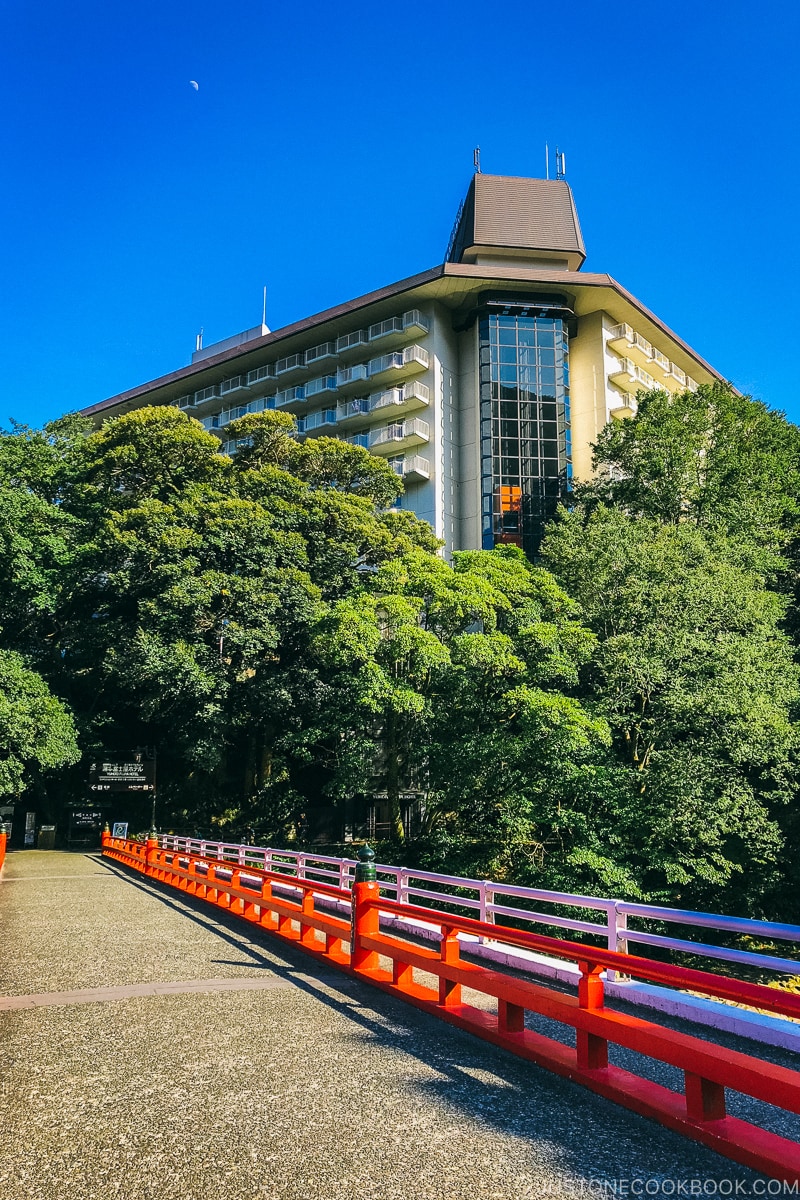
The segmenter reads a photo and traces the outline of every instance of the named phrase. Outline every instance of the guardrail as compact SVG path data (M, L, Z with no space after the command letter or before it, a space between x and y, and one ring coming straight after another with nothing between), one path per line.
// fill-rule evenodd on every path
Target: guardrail
M521 930L504 928L503 939L512 945L570 962L580 975L575 996L462 959L461 937L493 938L497 932L490 922L383 898L366 850L350 887L294 876L291 883L299 899L286 897L287 873L176 847L164 848L153 838L143 845L103 835L103 854L161 882L216 905L298 945L303 951L437 1016L706 1145L736 1161L784 1181L800 1182L800 1144L726 1113L726 1088L794 1113L800 1113L800 1073L605 1007L602 969L763 1009L800 1020L800 996L695 970ZM677 1092L609 1063L609 1042L678 1068L684 1075L684 1092ZM440 944L435 951L380 928L381 915L387 912L400 919L436 924ZM526 1027L526 1012L544 1016L576 1029L575 1047L553 1040ZM350 906L350 921L320 910L316 901L333 900ZM491 998L491 1011L463 1001L463 987Z
M800 960L756 951L747 951L681 937L672 937L629 926L629 918L715 931L724 936L747 934L764 941L800 943L800 926L625 901L620 899L585 896L460 877L386 864L375 864L381 888L399 902L407 904L413 896L420 906L435 912L441 904L471 910L484 923L494 924L497 917L510 918L537 926L561 928L601 939L609 950L627 952L630 943L668 949L718 961L773 971L781 974L800 975ZM357 860L296 851L162 835L159 840L162 847L278 872L292 878L335 882L337 888L350 888ZM602 914L601 921L527 906L542 903L560 908ZM526 907L503 902L521 899ZM507 942L505 925L501 939Z

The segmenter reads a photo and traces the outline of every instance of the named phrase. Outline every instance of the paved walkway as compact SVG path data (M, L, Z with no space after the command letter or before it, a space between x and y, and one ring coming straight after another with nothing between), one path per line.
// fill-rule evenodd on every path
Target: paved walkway
M27 851L9 854L0 881L0 1156L0 1196L12 1200L269 1200L526 1200L530 1197L650 1194L679 1195L722 1184L722 1193L749 1195L759 1177L667 1131L329 968L324 968L251 926L93 855Z

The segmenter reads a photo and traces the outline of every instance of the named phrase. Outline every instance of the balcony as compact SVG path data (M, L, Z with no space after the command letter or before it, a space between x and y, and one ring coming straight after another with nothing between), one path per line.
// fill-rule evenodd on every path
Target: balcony
M369 326L368 330L369 342L384 340L391 342L399 341L410 336L418 336L426 334L430 328L430 321L415 309Z
M655 381L651 375L640 367L629 358L617 359L618 365L613 367L609 374L609 380L625 391L634 393L643 389L649 390L656 386Z
M305 356L303 352L299 352L285 357L278 360L275 365L275 375L278 377L300 370L305 369Z
M371 394L369 398L370 411L375 412L388 409L398 413L410 411L428 406L430 393L428 388L417 381L412 381L402 386Z
M660 351L653 347L652 352L652 363L653 367L657 368L665 375L669 375L671 368L670 360Z
M418 418L414 418L398 422L376 429L369 434L369 448L374 452L380 454L393 454L397 451L424 444L429 441L429 426L427 422Z
M687 375L686 378L686 388L693 393L697 391L699 386L696 381Z
M194 392L194 405L198 406L209 401L221 399L222 393L220 384L216 384Z
M687 380L686 374L675 364L671 363L670 377L680 384L681 387L685 387Z
M403 318L399 316L371 325L368 330L369 341L372 342L396 334L403 335Z
M314 396L333 393L337 390L337 380L335 375L316 377L308 381L305 385L305 398L310 399Z
M370 445L369 434L365 432L347 436L344 440L346 443L368 449Z
M369 340L367 330L358 330L348 334L344 335L336 339L336 353L341 354L351 352L367 345Z
M275 398L275 406L277 410L292 404L304 402L305 398L305 389L303 385L299 385L282 390L276 393Z
M636 397L632 395L623 393L614 393L609 398L609 413L611 418L618 420L629 419L636 415L638 408Z
M201 423L207 432L213 432L220 428L220 424L221 414L218 413L201 419Z
M375 381L388 380L403 374L419 373L429 368L430 356L425 349L415 344L400 351L394 351L371 360L368 365L370 380Z
M221 392L222 396L228 396L239 391L248 390L249 386L246 375L239 375L225 380L221 383Z
M333 409L317 410L298 420L298 432L307 435L317 435L329 431L336 423L336 411Z
M270 411L275 409L275 396L261 397L250 402L247 407L248 411L252 413L258 413L264 411Z
M268 364L251 370L247 374L247 382L249 387L268 381L274 378L275 374L274 369L274 364Z
M236 420L244 416L248 413L248 405L242 405L222 411L218 416L218 428L223 428L232 421Z
M187 395L177 399L173 402L175 407L184 412L193 412L196 406L194 396L195 395Z
M646 339L629 325L623 323L614 327L609 333L607 345L611 348L631 359L639 365L650 367L657 366L664 375L668 375L670 370L669 359Z
M311 348L305 352L305 362L306 366L311 366L327 360L331 362L335 361L337 357L335 341L327 341Z
M389 464L394 472L408 482L422 482L430 479L431 472L429 460L419 455L410 455L388 459Z
M351 422L363 422L365 415L370 412L370 401L366 398L355 398L340 403L337 407L337 421L340 425Z
M341 391L345 392L353 388L357 388L362 386L368 381L369 377L368 366L364 363L360 363L352 366L339 368L336 375L336 381L337 385Z

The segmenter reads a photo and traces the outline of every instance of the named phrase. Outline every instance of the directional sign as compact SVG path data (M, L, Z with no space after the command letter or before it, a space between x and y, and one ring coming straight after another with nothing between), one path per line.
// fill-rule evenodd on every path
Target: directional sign
M138 754L126 759L108 757L91 762L89 766L89 788L93 793L146 792L155 792L155 762Z

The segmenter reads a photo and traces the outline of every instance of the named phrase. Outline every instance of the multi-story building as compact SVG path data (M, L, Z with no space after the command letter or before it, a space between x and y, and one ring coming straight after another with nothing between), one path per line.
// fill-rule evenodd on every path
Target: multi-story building
M246 413L274 409L294 414L300 438L328 435L347 440L386 458L406 486L400 503L431 523L449 551L512 542L534 551L545 519L569 488L571 479L591 476L591 445L606 422L635 413L637 392L657 386L673 393L721 378L718 373L608 274L583 273L584 245L571 191L566 181L475 175L460 210L443 264L273 332L264 325L194 352L190 365L84 410L99 421L147 404L172 404L200 420L230 454L237 447L225 434L231 421Z

